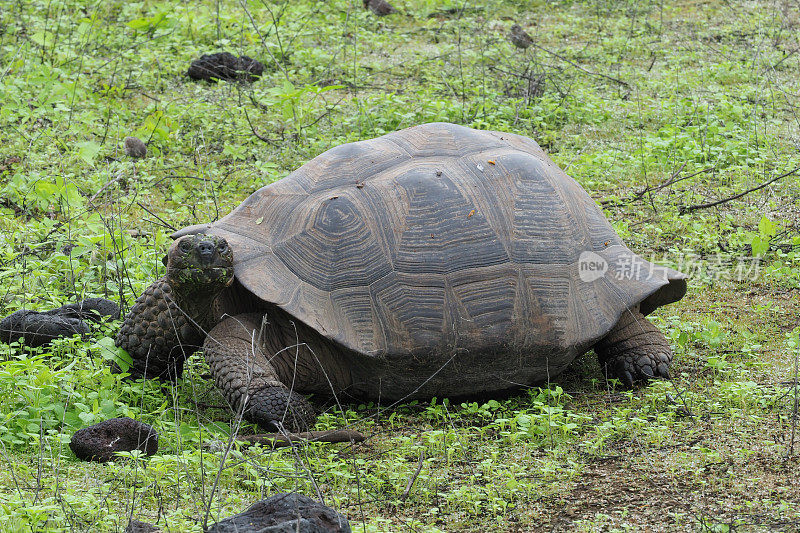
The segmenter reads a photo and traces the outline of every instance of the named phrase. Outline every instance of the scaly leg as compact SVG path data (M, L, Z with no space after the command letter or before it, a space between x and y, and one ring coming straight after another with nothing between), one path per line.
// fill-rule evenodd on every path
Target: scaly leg
M291 432L305 431L314 426L316 418L313 408L302 395L289 389L280 379L269 359L273 354L264 353L263 335L275 334L276 330L268 325L262 327L263 313L249 313L225 318L211 330L204 344L204 354L216 384L235 411L243 413L244 418L264 427L281 425Z
M594 348L601 366L608 378L617 378L626 386L633 387L635 383L657 378L670 379L669 366L673 357L672 351L665 336L636 309L626 310L618 322L605 338L596 344Z

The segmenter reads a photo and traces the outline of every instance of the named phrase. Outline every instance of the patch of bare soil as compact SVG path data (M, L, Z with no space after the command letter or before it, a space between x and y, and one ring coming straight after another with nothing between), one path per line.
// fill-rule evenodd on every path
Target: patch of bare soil
M782 509L781 502L800 502L800 461L797 456L787 459L779 454L777 447L765 448L756 442L751 448L741 449L742 443L731 447L722 442L702 442L678 447L647 450L647 454L640 454L632 447L588 464L572 489L543 525L543 529L555 531L604 530L615 528L632 528L636 531L662 531L711 530L716 525L726 525L737 531L800 531L800 517L787 515ZM714 459L710 459L700 450L712 450Z

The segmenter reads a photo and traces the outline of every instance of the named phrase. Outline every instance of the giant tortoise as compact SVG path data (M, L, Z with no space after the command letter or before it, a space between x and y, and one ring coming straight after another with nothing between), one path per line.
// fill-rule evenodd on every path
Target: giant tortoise
M315 413L300 391L393 401L415 398L475 395L543 382L561 373L576 357L594 348L607 375L629 385L655 377L668 377L672 353L665 336L644 317L659 306L681 299L687 289L685 275L643 260L626 247L588 194L552 162L533 140L516 134L475 130L453 124L431 123L330 149L280 180L258 190L220 221L179 230L165 260L166 274L140 296L126 318L116 340L133 357L132 376L177 378L181 375L184 359L201 345L216 383L234 410L258 424L298 429L313 423Z

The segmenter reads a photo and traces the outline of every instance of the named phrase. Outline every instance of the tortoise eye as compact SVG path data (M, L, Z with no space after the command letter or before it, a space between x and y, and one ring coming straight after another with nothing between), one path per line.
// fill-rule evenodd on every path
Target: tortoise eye
M229 247L227 243L225 241L218 246L218 250L220 253L224 253L228 251Z
M183 252L188 252L190 251L192 247L190 242L188 241L183 241L179 246L180 250Z

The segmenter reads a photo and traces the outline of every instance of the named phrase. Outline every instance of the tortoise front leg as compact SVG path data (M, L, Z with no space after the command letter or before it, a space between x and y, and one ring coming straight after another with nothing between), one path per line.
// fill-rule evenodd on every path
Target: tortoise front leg
M674 355L665 336L635 308L625 311L616 325L594 348L601 366L607 378L617 378L628 387L633 387L635 383L657 378L670 379L669 366Z
M262 338L266 335L277 334L276 330L263 322L263 313L249 313L225 318L211 330L204 344L204 354L217 386L235 411L243 414L244 418L263 427L282 426L291 432L306 431L315 424L316 416L313 408L303 396L290 389L282 382L264 349L265 343Z
M204 336L178 307L171 288L166 278L161 278L149 286L136 301L124 321L116 337L115 344L127 351L133 360L133 365L128 371L132 377L159 378L174 381L182 376L184 360L198 348ZM117 373L119 369L115 365L113 369Z

